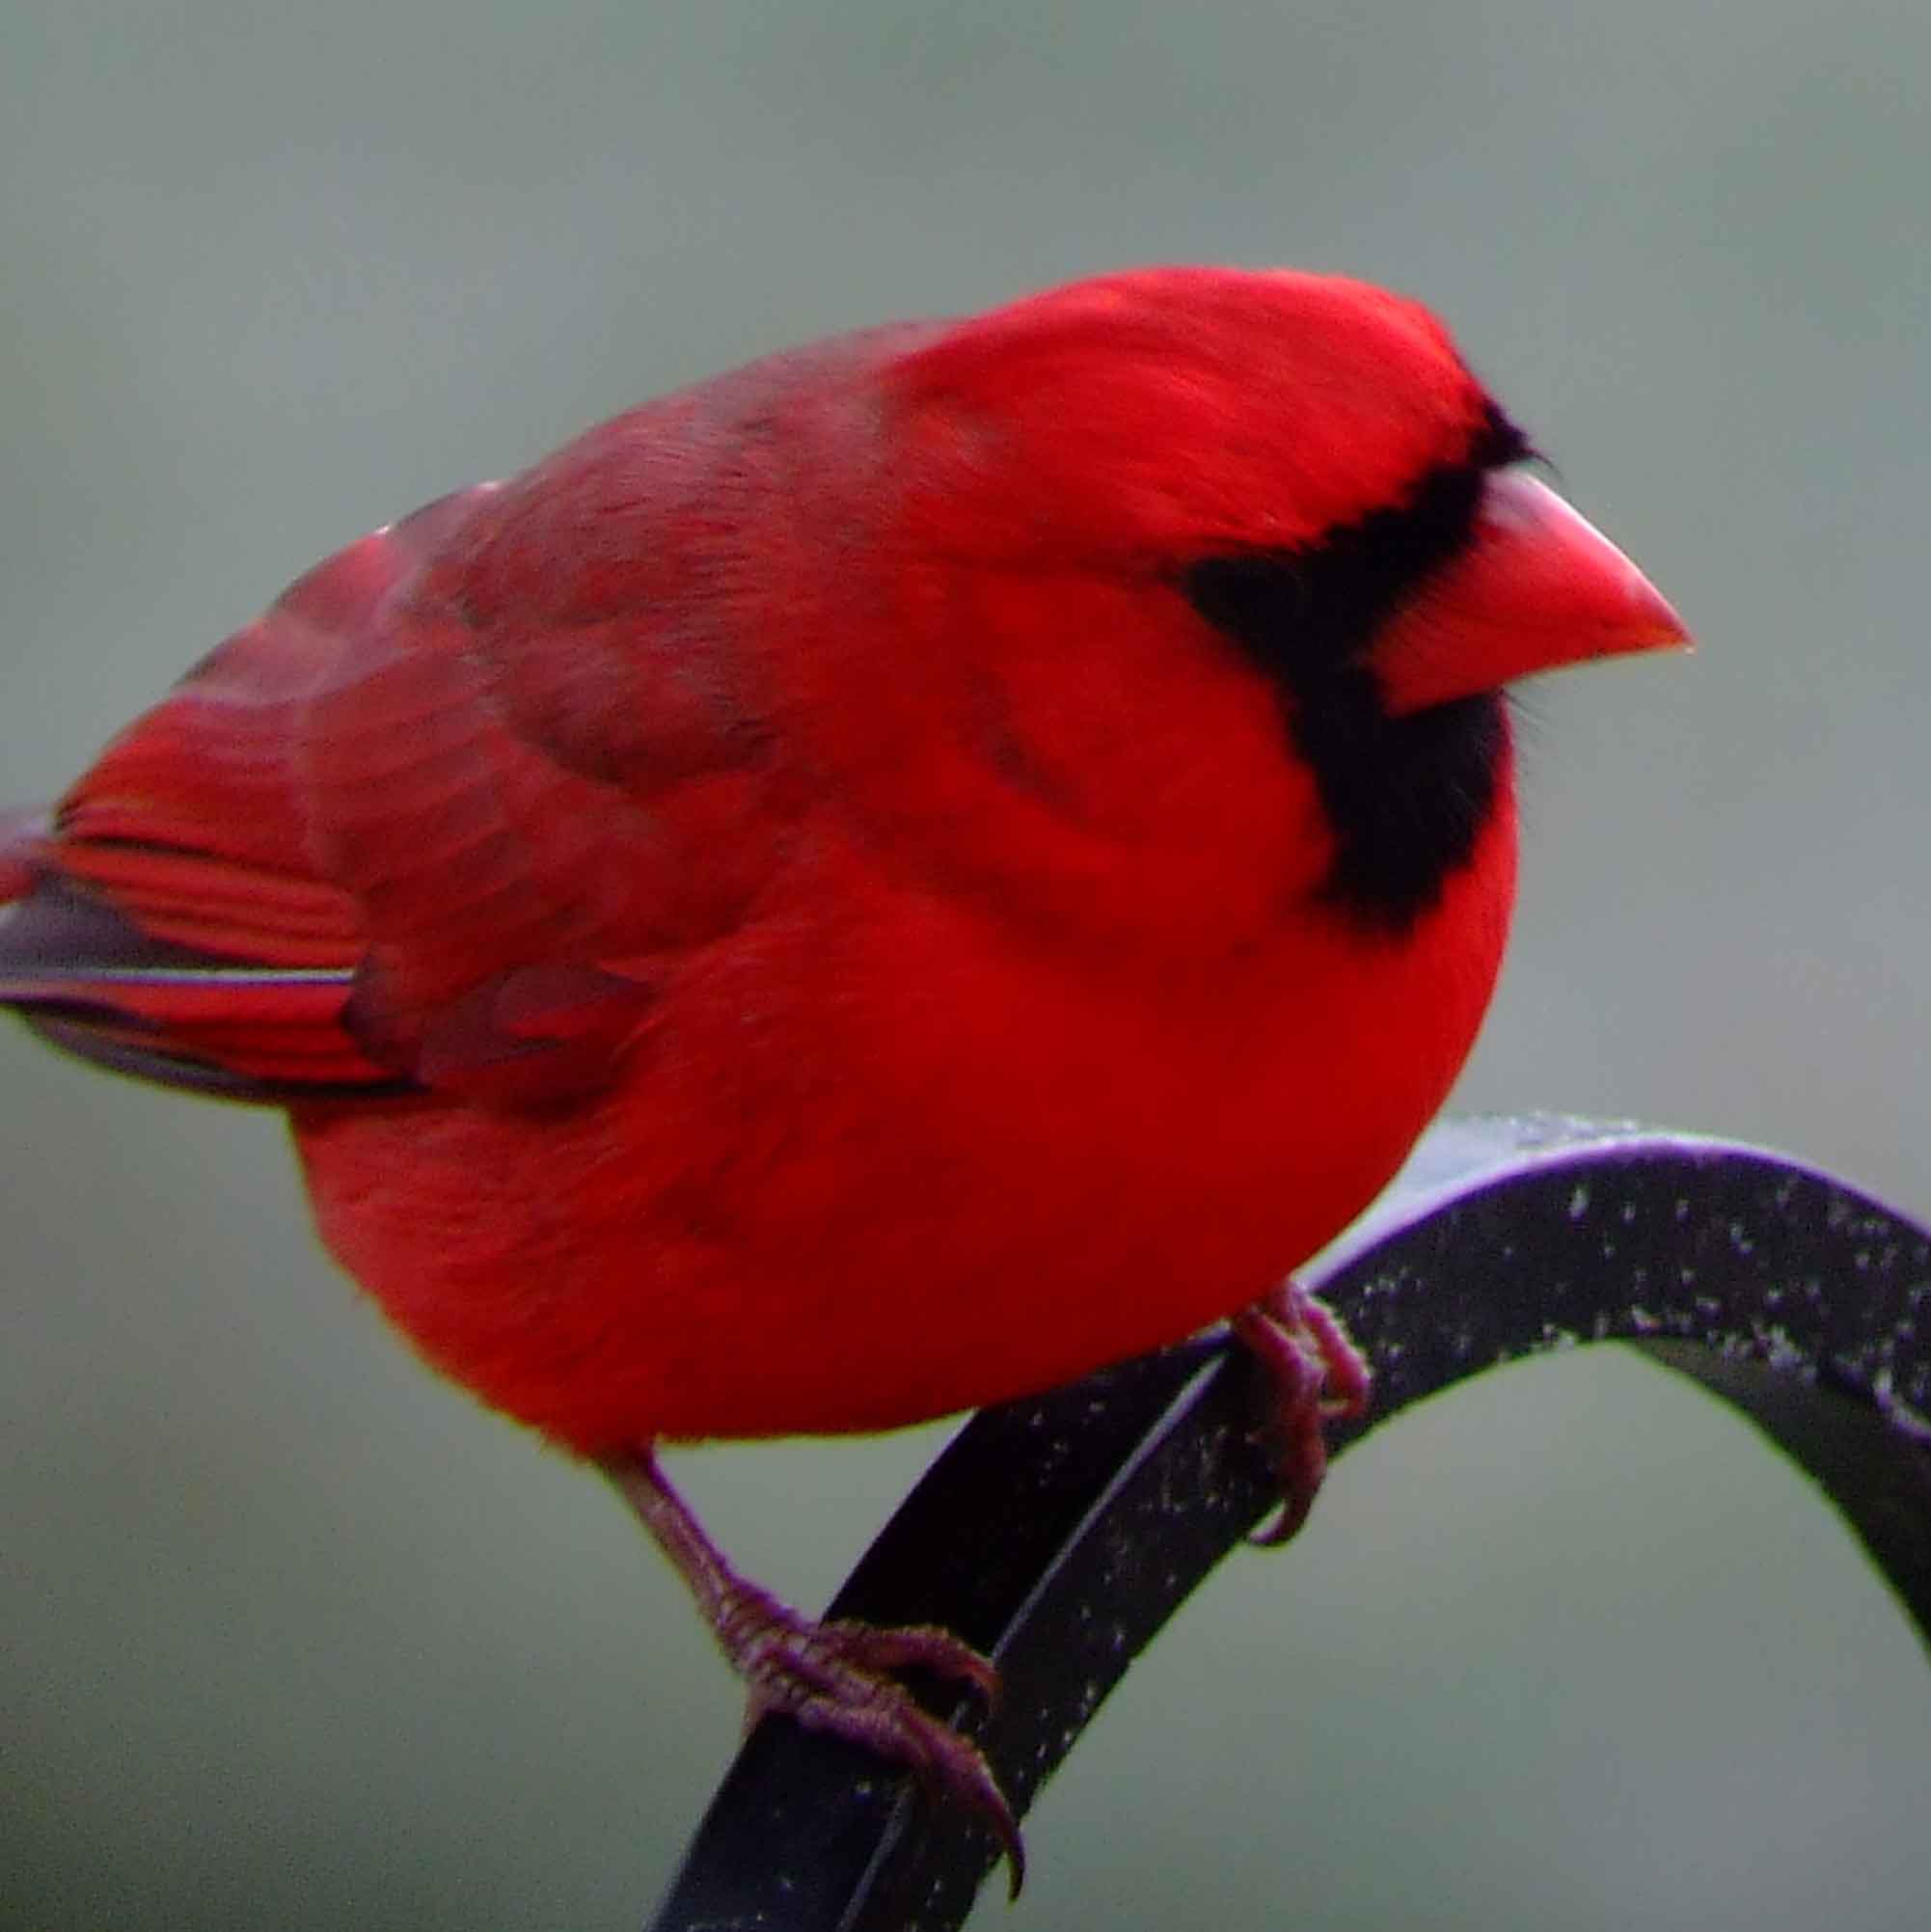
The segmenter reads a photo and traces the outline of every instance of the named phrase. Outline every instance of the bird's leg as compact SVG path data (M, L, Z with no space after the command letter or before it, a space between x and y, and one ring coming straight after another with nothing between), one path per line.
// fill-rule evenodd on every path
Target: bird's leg
M739 1573L718 1548L646 1450L602 1462L604 1471L684 1579L729 1662L748 1686L748 1728L767 1712L784 1713L808 1728L829 1731L912 1770L929 1789L964 1802L991 1826L1009 1859L1012 1893L1017 1897L1024 1871L1023 1849L1016 1818L981 1752L965 1735L930 1715L890 1673L914 1667L967 1685L990 1702L999 1694L998 1672L983 1654L938 1625L880 1626L847 1619L815 1621L796 1612Z
M1270 1388L1270 1406L1264 1435L1274 1455L1282 1491L1281 1513L1251 1538L1258 1544L1276 1547L1290 1539L1306 1519L1327 1469L1324 1425L1332 1419L1355 1419L1366 1412L1372 1390L1371 1369L1337 1316L1317 1296L1290 1278L1265 1297L1232 1317L1232 1332L1259 1362Z

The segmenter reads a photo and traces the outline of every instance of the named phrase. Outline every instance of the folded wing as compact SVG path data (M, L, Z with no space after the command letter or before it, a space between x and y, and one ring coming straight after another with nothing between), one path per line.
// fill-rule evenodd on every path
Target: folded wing
M1 997L56 1043L118 1070L199 1091L271 1102L441 1089L511 1103L558 1099L608 1080L647 1014L666 959L730 927L760 882L759 845L746 834L760 788L764 737L715 672L693 676L689 629L612 579L632 540L648 541L648 516L602 513L594 492L579 493L585 528L557 529L554 498L486 484L433 504L331 557L196 667L166 699L117 739L49 814L0 818Z

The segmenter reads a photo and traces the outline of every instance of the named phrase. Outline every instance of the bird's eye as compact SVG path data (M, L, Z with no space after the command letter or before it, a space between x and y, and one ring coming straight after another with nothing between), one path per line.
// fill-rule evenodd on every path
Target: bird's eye
M1196 612L1263 667L1296 683L1357 659L1394 608L1470 542L1488 474L1537 457L1525 434L1492 402L1463 453L1422 474L1404 500L1330 530L1314 543L1291 550L1245 551L1199 558L1183 575L1181 588Z

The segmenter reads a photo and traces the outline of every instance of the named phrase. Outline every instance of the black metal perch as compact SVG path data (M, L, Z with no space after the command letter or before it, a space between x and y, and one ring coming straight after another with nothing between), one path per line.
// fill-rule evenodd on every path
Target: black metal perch
M1611 1339L1631 1343L1736 1407L1812 1476L1862 1539L1931 1646L1931 1232L1827 1175L1748 1147L1623 1126L1537 1118L1442 1124L1380 1205L1305 1276L1343 1315L1377 1374L1373 1416L1334 1434L1337 1451L1414 1402L1484 1369L1542 1350ZM1247 1360L1211 1336L1112 1369L1039 1400L981 1412L942 1453L863 1558L831 1607L838 1616L947 1625L998 1659L1006 1697L989 1721L966 1704L947 1714L972 1730L1021 1812L1127 1668L1210 1568L1253 1529L1276 1500L1266 1463L1247 1437L1255 1408ZM997 1852L991 1838L955 1810L932 1806L863 1752L775 1721L755 1729L718 1792L650 1932L861 1932L959 1926Z

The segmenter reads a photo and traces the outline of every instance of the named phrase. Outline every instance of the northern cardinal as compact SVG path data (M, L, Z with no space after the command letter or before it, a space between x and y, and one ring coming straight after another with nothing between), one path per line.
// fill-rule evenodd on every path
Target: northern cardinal
M1018 1854L1010 1815L975 1748L917 1706L889 1673L920 1662L990 1687L991 1667L945 1633L811 1624L733 1572L656 1469L657 1441L880 1429L1041 1389L1229 1317L1283 1378L1295 1517L1318 1472L1319 1406L1363 1393L1346 1340L1282 1280L1376 1194L1446 1096L1491 995L1514 892L1516 821L1505 681L1571 661L1683 641L1680 621L1627 559L1522 466L1530 449L1423 308L1361 283L1299 273L1157 267L1074 284L966 320L884 326L775 356L615 418L512 479L449 496L321 562L112 743L48 815L7 822L0 864L0 995L51 1041L124 1074L287 1109L324 1241L431 1363L611 1475L683 1571L758 1703L867 1741L985 1810Z

